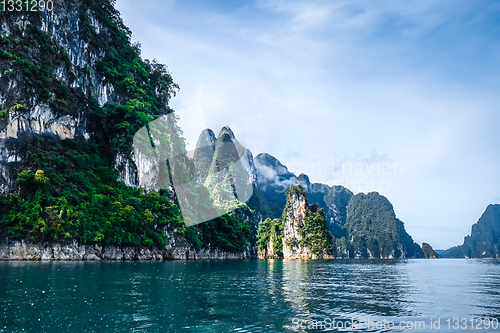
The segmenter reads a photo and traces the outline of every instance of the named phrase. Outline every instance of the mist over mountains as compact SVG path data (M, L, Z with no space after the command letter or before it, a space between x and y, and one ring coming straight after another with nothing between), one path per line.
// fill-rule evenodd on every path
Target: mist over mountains
M246 205L253 213L238 211L239 218L249 222L252 232L251 246L255 255L256 233L260 222L267 218L280 220L287 202L286 192L289 187L301 186L309 203L316 203L324 212L326 226L333 238L336 257L345 258L437 258L438 256L448 258L500 258L500 205L489 205L477 223L473 225L471 235L465 237L464 244L445 250L435 250L428 243L424 243L424 249L420 247L405 230L403 222L396 217L392 205L388 199L376 192L353 194L351 190L341 185L330 186L322 183L311 183L308 176L302 173L297 176L293 173L275 157L267 153L260 153L254 157L250 149L245 149L249 165L249 180L252 184L253 193ZM229 127L223 127L217 138L212 130L206 129L200 134L193 158L197 170L202 173L202 179L208 175L207 168L211 165L215 152L217 143L223 139L226 143L240 144Z
M333 239L336 256L342 258L415 258L424 257L421 249L405 231L403 223L396 217L392 206L388 199L376 192L372 192L366 195L362 193L355 195L348 189L339 185L331 186L319 183L311 183L307 174L295 175L275 157L267 153L260 153L254 157L250 150L246 149L246 155L249 165L249 179L253 187L253 194L246 204L253 213L247 214L245 219L249 222L253 234L263 220L267 218L276 219L281 217L287 201L286 191L290 187L301 185L308 202L317 204L324 212L326 225ZM212 173L205 171L213 165L218 143L222 141L240 144L229 127L223 127L218 136L210 129L206 129L200 134L193 158L197 175L201 177L200 183ZM255 246L256 237L252 237L251 246ZM239 211L238 216L246 215Z
M376 192L355 194L346 186L311 183L307 174L295 175L275 157L264 152L255 156L239 142L229 127L223 127L217 136L211 129L203 130L193 153L186 152L183 134L168 103L179 89L164 64L141 58L139 45L131 42L131 32L124 24L112 1L70 0L59 4L54 10L37 13L13 12L0 15L0 225L0 259L103 259L130 260L137 259L242 258L257 255L258 227L269 218L268 226L280 228L287 222L293 232L302 230L300 224L292 215L319 220L307 226L322 229L308 234L313 238L328 229L332 247L325 253L340 258L416 258L425 255L405 230L388 199ZM445 254L451 257L498 257L500 221L498 205L490 205L461 245ZM292 214L285 219L287 204L296 205L298 200L307 214ZM142 153L134 150L134 140L138 138L148 147ZM296 186L301 195L287 201L286 191ZM194 206L189 217L182 208ZM425 253L435 254L427 246ZM168 175L176 175L170 183ZM370 168L367 173L380 171Z

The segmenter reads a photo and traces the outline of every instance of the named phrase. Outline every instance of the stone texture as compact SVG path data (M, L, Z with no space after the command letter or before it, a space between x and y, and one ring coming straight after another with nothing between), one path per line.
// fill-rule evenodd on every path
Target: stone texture
M302 238L298 231L300 225L304 223L303 221L305 216L307 201L304 193L300 192L294 192L289 195L288 200L289 206L286 213L286 218L284 223L283 244L283 259L334 259L334 256L323 253L318 255L311 252L309 248L300 246L298 243ZM296 241L290 244L292 240Z
M295 191L288 197L289 205L286 214L286 218L284 223L283 244L283 259L294 259L299 258L299 255L308 253L308 248L301 248L300 245L296 244L289 245L288 242L294 238L298 243L302 238L298 231L299 225L303 223L307 201L304 195Z
M24 75L19 71L14 71L8 81L3 79L0 88L0 109L9 111L7 122L0 127L0 193L4 194L17 191L17 186L13 180L15 167L22 161L19 152L25 140L30 137L43 135L64 139L82 138L89 139L84 111L86 101L82 99L71 106L69 114L59 114L48 104L43 102L34 89L27 84ZM51 11L41 11L41 20L33 21L31 17L21 13L17 15L9 15L3 19L0 28L0 36L7 36L15 29L19 29L26 38L31 31L31 25L38 24L36 28L49 33L59 46L63 48L71 60L67 63L55 63L50 69L50 74L57 79L71 87L83 96L90 96L96 99L101 106L108 102L119 102L119 97L112 85L104 79L104 75L96 70L96 63L105 57L105 53L100 50L95 50L81 37L85 32L85 26L81 20L79 12L81 2L77 0L70 0L57 3L57 10ZM87 15L95 29L96 33L109 34L109 29L98 20L93 12L87 11ZM35 57L32 61L37 62L37 48L28 51Z
M97 244L89 245L80 244L75 240L68 243L57 243L53 244L45 243L31 243L23 241L15 241L5 238L0 241L0 260L66 260L70 261L79 260L106 260L110 261L115 260L217 260L246 259L249 257L247 252L226 252L219 249L201 249L195 250L184 240L178 237L172 232L165 229L166 234L169 241L168 245L163 248L153 247L108 245L103 247Z

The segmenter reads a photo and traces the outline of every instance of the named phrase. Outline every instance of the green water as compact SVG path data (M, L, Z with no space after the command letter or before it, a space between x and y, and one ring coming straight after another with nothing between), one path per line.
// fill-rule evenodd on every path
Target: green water
M326 318L343 322L365 318L373 323L384 320L394 322L394 330L371 326L369 331L366 326L340 331L435 332L485 332L485 321L476 318L500 318L500 262L496 260L441 260L370 261L311 261L289 260L132 262L0 262L0 332L232 332L313 332L330 331ZM398 325L409 321L422 321L426 323L426 329L401 329ZM430 323L440 318L440 329L430 328ZM454 318L461 320L461 327L453 330ZM318 326L307 328L307 319L313 319ZM447 319L451 320L449 329Z

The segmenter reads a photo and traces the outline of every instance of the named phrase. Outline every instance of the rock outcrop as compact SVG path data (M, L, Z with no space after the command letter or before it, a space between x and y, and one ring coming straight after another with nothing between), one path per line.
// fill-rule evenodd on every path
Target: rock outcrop
M272 220L267 218L259 227L259 258L264 259L278 258L289 259L334 259L334 252L332 238L327 228L323 210L319 208L317 204L313 205L308 205L305 193L302 187L300 185L291 187L287 191L287 202L281 218Z
M45 242L33 243L21 240L13 240L3 239L0 243L0 260L214 260L237 259L245 259L249 258L249 252L229 252L218 249L193 249L185 240L166 230L165 233L167 235L168 243L164 248L156 247L132 246L105 245L93 244L81 244L74 240L70 242L53 243Z
M196 181L199 185L203 185L208 175L212 161L214 156L217 139L214 133L211 129L204 129L200 135L195 149L193 159L195 166L195 173Z
M443 256L446 258L500 258L500 204L489 204L477 222L471 226L471 234L465 237L463 244L448 250Z
M392 205L387 198L376 192L371 192L367 194L360 193L352 197L348 207L346 226L349 236L348 247L350 248L351 256L355 258L385 259L423 258L423 254L419 245L415 243L411 237L404 228L403 222L396 217Z
M439 258L439 254L433 249L431 245L425 242L423 243L421 248L425 258L430 259L435 259Z
M96 100L100 106L109 101L118 101L119 97L114 88L97 69L97 64L105 57L105 52L92 46L89 40L85 40L80 37L88 25L83 22L79 12L83 10L82 1L71 0L67 1L54 1L55 11L42 11L39 17L20 12L1 16L0 38L10 42L2 46L3 52L0 62L0 71L3 75L0 81L0 110L5 113L0 121L0 193L5 194L16 190L13 171L23 160L20 151L26 139L37 136L49 136L61 139L90 139L84 110L88 105L89 98ZM85 14L96 34L107 35L111 33L108 27L101 22L94 11L88 9ZM18 36L22 37L25 43L43 42L43 47L24 46L27 50L25 58L18 59L12 41ZM32 82L31 74L46 70L40 81ZM54 94L47 91L51 84L60 89ZM18 67L21 63L27 67L21 71ZM52 53L46 54L43 48L47 48ZM61 87L66 85L70 90Z
M305 227L306 221L306 213L309 208L308 205L305 192L299 189L295 190L292 189L287 196L286 213L284 221L283 242L283 259L333 259L334 256L323 251L319 253L314 253L310 247L306 245L301 245L301 241L306 237L311 237L311 233L300 232L300 229Z
M0 257L4 259L101 260L225 258L242 258L248 255L243 252L231 253L231 249L245 248L245 237L234 236L246 233L235 218L224 219L229 228L221 230L221 221L212 221L218 230L188 229L188 235L169 237L166 248L157 248L163 242L162 227L167 226L173 230L190 223L179 211L187 200L176 193L173 185L184 185L190 177L192 162L187 156L182 135L168 102L178 89L165 65L141 58L139 46L130 41L131 31L124 25L112 0L53 0L54 9L37 12L11 12L0 15L0 211L2 220L0 224ZM134 148L138 137L144 141L143 150ZM226 237L233 226L239 230L231 233L236 240ZM224 135L235 140L232 132L226 127ZM103 244L136 244L135 247ZM142 187L138 189L124 188L120 180L129 187ZM36 210L29 205L37 200ZM189 199L198 200L195 194Z
M307 202L304 194L299 192L294 192L288 197L288 201L286 213L286 217L284 222L283 247L283 259L295 259L302 258L302 256L310 256L311 254L308 248L303 248L298 244L302 238L298 231L299 227L304 224L305 211Z

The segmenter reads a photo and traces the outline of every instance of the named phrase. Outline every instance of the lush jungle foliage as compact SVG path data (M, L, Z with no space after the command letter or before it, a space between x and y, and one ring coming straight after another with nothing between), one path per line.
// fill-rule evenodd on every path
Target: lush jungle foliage
M431 245L425 242L423 243L422 244L422 251L424 255L425 258L430 259L434 259L439 258L439 256L437 252L433 249Z
M259 224L257 237L258 239L257 243L259 251L265 251L270 241L272 242L274 255L282 257L283 253L283 242L290 246L299 246L302 248L308 248L312 253L317 254L325 253L333 255L334 251L333 240L331 235L327 228L324 211L316 204L309 205L306 200L305 214L302 221L298 221L297 228L300 239L283 239L285 222L287 217L287 211L292 205L291 200L295 193L305 197L305 191L301 185L289 187L286 192L286 205L283 211L281 218L272 220L268 218Z
M325 215L323 209L319 208L319 204L313 204L306 207L303 224L299 226L298 231L301 238L298 242L300 246L309 248L311 252L315 254L326 253L332 255L334 254L333 240L331 235L326 226Z
M291 205L290 197L294 194L307 195L301 185L290 187L287 191L286 205L281 218L273 220L267 219L259 224L258 235L258 250L264 254L270 241L273 245L273 253L278 256L282 256L284 243L290 246L308 247L311 252L316 254L325 253L339 257L376 258L398 258L402 256L413 258L423 257L425 255L419 245L414 242L410 235L405 231L403 222L396 218L391 203L384 197L375 192L370 193L366 195L362 193L353 196L348 206L347 213L347 220L344 226L345 230L340 237L333 237L326 224L324 211L316 204L310 205L306 203L304 220L297 224L297 230L300 235L299 239L283 239L284 229L287 212Z
M7 198L3 198L1 207L2 223L12 238L26 239L31 241L77 239L82 243L93 242L102 242L106 244L140 244L144 245L165 244L165 235L161 231L163 226L169 225L180 233L186 233L182 217L177 206L170 201L167 196L153 191L146 194L142 189L125 186L123 182L118 181L116 172L109 166L109 162L98 153L98 145L89 145L69 139L59 142L49 138L34 138L26 146L26 158L31 161L31 167L24 169L18 173L16 180L21 190L19 194L11 193Z
M348 230L349 237L351 238L350 247L351 256L366 258L370 257L377 258L386 258L391 256L398 259L404 251L406 257L422 257L423 255L419 245L414 242L410 235L405 231L403 222L396 218L392 205L387 199L376 192L372 192L367 194L360 193L352 197L348 207L346 226Z
M283 257L283 234L284 224L282 219L272 219L268 218L261 222L260 221L257 231L257 244L259 252L266 251L267 247L270 242L273 246L272 250L273 254L279 257Z
M138 130L160 116L172 112L167 103L178 89L165 66L154 61L142 60L138 46L130 43L131 32L123 23L112 1L83 0L76 2L82 27L75 37L87 42L90 51L106 54L95 66L83 70L74 68L65 49L59 46L49 33L37 29L41 14L32 14L29 33L22 34L20 29L13 28L10 35L1 39L0 65L5 67L0 78L6 85L11 78L20 79L27 96L13 96L5 103L8 107L0 111L0 123L5 125L11 112L28 111L26 103L18 100L28 101L34 97L49 104L58 114L76 115L82 112L86 120L86 130L90 136L89 141L77 135L74 140L58 140L48 137L27 138L24 142L7 142L19 150L22 163L18 163L16 182L20 190L0 199L0 232L6 232L13 238L21 239L58 241L76 239L84 243L163 245L167 242L162 229L167 226L187 239L196 248L208 246L230 251L241 251L246 249L250 229L231 213L200 225L186 228L178 207L165 191L145 193L142 189L129 187L118 180L115 168L115 157L117 153L128 155L132 154L132 138ZM104 77L114 87L116 98L100 107L96 99L96 92L91 91L86 94L70 85L78 75L89 79L94 72ZM177 134L170 136L170 143L184 150L182 132L173 124ZM63 66L68 74L64 81L55 77L52 68ZM98 34L89 17L89 12L104 25Z

